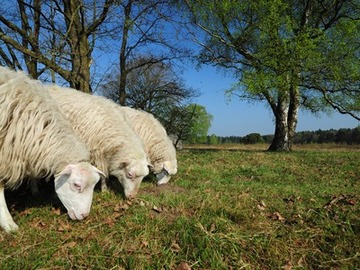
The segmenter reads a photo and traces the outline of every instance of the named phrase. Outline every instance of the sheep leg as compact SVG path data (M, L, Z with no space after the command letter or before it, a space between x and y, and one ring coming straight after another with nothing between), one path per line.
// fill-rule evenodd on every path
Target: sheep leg
M33 196L39 196L40 194L39 186L37 181L30 181L30 191Z
M108 192L109 190L107 186L106 179L105 177L101 177L101 192Z
M5 202L4 186L0 185L0 226L7 232L9 232L14 231L18 229L18 225L14 222L7 207L6 200Z

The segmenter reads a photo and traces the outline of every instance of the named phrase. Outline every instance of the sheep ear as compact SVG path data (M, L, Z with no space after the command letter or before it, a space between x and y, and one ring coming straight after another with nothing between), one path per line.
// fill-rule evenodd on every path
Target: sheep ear
M74 170L75 165L71 164L68 165L59 173L54 176L56 177L62 175L71 175L73 168Z
M164 164L163 168L164 172L165 170L167 174L169 174L169 170L170 171L166 164Z
M104 177L106 177L105 173L104 173L94 166L93 167L94 171Z
M125 162L121 162L119 166L120 169L123 169L127 167L130 163L129 161L123 161Z

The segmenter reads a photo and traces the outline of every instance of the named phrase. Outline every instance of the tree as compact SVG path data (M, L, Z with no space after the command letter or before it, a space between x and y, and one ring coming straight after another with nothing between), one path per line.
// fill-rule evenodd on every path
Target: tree
M219 144L219 138L214 134L213 134L207 137L207 141L208 139L207 143L210 145L215 145Z
M360 75L358 71L360 60L360 48L358 40L360 33L359 17L360 9L359 0L291 1L278 0L270 1L235 1L229 0L221 1L185 0L192 22L203 31L204 39L198 39L198 43L202 48L198 59L201 64L211 64L235 74L239 79L238 85L228 91L228 95L234 95L246 100L264 102L268 105L274 116L275 122L275 134L269 150L291 150L298 119L298 109L302 107L316 113L330 107L360 120Z
M153 56L142 56L129 63L129 70L132 70L127 74L126 89L126 101L124 105L149 112L159 116L163 114L164 107L173 107L185 102L197 96L197 92L193 89L186 87L182 79L179 77L170 63L161 62L161 60L153 59ZM117 69L106 77L100 87L99 93L115 101L118 101L118 85L121 80L121 72ZM136 66L136 69L131 69L132 66Z
M191 117L188 121L188 132L187 136L186 141L193 144L194 143L206 143L207 141L207 134L212 122L213 116L207 113L206 109L202 106L197 104L191 104L186 107L186 109Z
M175 10L170 8L168 0L127 0L120 2L119 7L121 16L119 19L121 25L120 30L119 67L119 77L117 91L117 97L115 101L122 105L126 105L127 76L136 69L140 69L145 65L161 63L172 59L179 58L185 51L175 43L175 34L166 32L169 27L165 27L166 24L170 24L174 15ZM153 57L141 58L144 52L140 50L148 50L147 54ZM177 31L172 24L171 32ZM142 61L136 61L140 57Z
M146 55L134 60L134 65L139 67L133 70L127 75L126 90L127 95L125 105L134 108L143 110L153 114L164 126L168 133L176 136L178 140L184 140L187 136L189 126L193 113L186 108L189 103L198 95L197 91L191 88L186 87L183 81L175 71L170 63L164 63L160 61L149 61ZM118 84L121 76L118 71L110 74L105 78L103 83L99 86L99 94L118 102ZM128 65L132 66L132 62Z
M91 92L91 80L90 69L95 41L99 28L104 22L112 5L114 0L97 1L92 3L87 3L81 0L69 0L59 1L57 0L45 1L36 0L32 1L17 0L17 6L6 2L0 13L0 40L4 43L0 45L0 56L7 65L14 67L21 68L21 58L23 59L31 76L38 78L46 69L50 69L58 74L69 83L71 87L87 92ZM39 71L38 67L39 63L43 66Z
M251 133L245 136L241 139L241 142L246 144L250 144L263 143L264 141L264 140L260 134L258 133Z

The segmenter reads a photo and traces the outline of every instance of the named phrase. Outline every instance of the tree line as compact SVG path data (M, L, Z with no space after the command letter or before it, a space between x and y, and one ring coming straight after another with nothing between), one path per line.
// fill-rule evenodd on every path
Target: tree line
M350 128L334 129L326 130L306 131L296 132L294 136L294 144L318 144L329 143L346 144L351 145L360 144L360 126L352 129ZM227 144L255 144L262 143L271 144L273 139L273 135L262 135L258 133L251 133L243 137L239 136L217 136L214 134L207 136L207 140L206 143L210 145Z

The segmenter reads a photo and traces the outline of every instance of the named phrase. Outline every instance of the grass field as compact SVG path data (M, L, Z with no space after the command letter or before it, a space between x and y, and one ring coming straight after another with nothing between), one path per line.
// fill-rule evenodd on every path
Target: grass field
M8 204L15 221L20 227L19 232L9 235L0 230L0 269L187 269L199 269L360 269L360 147L316 146L296 147L292 153L274 153L264 151L267 146L261 145L253 147L235 146L207 149L203 147L188 148L178 152L179 172L167 185L156 187L151 180L143 182L138 198L130 202L125 200L116 190L105 194L95 191L91 215L82 222L71 221L61 208L59 202L48 195L33 199L26 190L20 190L17 194L7 193Z

